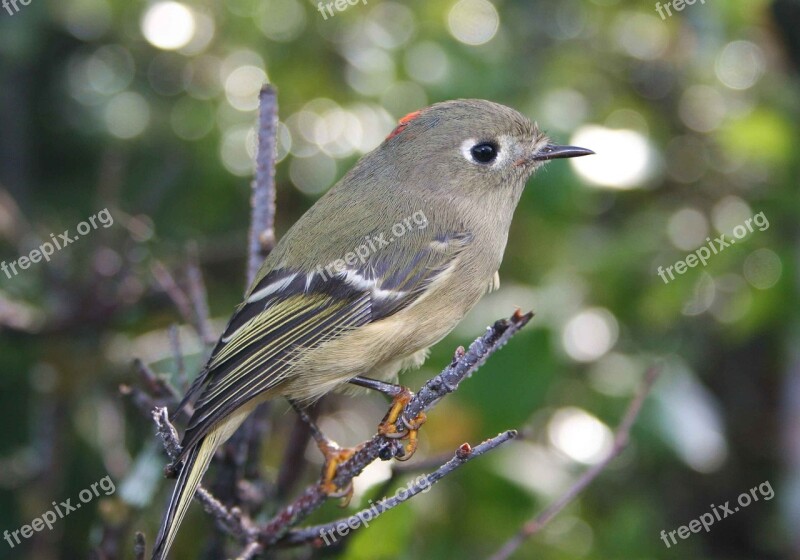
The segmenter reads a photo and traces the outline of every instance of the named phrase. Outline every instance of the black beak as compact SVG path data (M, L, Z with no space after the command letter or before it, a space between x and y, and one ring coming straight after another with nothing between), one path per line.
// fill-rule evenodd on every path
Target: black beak
M578 157L595 154L592 150L580 147L572 146L563 146L552 144L548 144L532 157L533 161L545 161L554 159Z

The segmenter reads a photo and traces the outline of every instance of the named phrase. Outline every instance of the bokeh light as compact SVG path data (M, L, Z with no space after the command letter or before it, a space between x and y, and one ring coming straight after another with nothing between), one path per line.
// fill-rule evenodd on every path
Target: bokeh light
M761 290L765 290L774 286L780 279L783 267L780 257L772 250L766 248L762 248L751 253L746 259L743 266L744 276L747 281L754 287Z
M242 65L232 70L225 79L224 86L226 98L230 105L241 111L255 111L258 107L259 91L268 79L263 69L252 65Z
M720 127L727 114L727 104L725 99L717 89L703 85L695 85L687 89L683 94L680 101L679 112L681 119L687 127L698 132L705 133L712 132Z
M449 72L449 60L447 54L437 43L430 41L422 41L407 49L405 56L405 68L410 77L419 82L425 84L434 84L443 82L448 78Z
M588 113L588 106L586 98L578 91L568 88L559 88L548 92L538 99L536 104L535 115L539 124L546 129L571 132L583 123Z
M673 214L669 219L667 230L670 240L675 247L686 251L693 250L704 244L709 232L709 226L708 221L703 213L694 208L682 208Z
M112 12L111 6L107 0L63 0L53 5L68 32L78 39L85 41L91 41L101 38L111 27Z
M572 359L583 362L590 362L596 360L608 352L616 342L618 334L618 327L616 319L608 310L600 308L592 308L581 312L570 319L563 329L562 340L564 349Z
M713 207L711 212L712 222L716 230L730 236L734 229L745 224L746 220L752 217L753 213L750 207L744 200L737 196L733 195L729 195L718 201ZM753 226L753 230L757 231L757 227Z
M158 48L166 50L176 50L189 44L194 35L196 27L195 18L191 9L184 4L172 1L156 2L148 7L141 20L141 29L144 36L149 43Z
M296 157L292 159L290 166L290 176L294 185L304 193L314 195L319 195L332 185L336 177L337 167L334 159L326 154L322 153L317 153L307 157Z
M654 15L632 12L622 12L617 17L615 28L616 40L623 51L633 57L644 60L653 60L662 56L669 45L669 31L662 21Z
M414 13L406 6L397 2L385 1L377 5L371 10L366 25L366 34L373 44L385 49L396 49L407 43L412 37L416 27Z
M571 164L580 177L596 186L617 189L629 189L643 186L656 173L656 157L648 142L647 138L637 131L621 129L616 130L596 125L585 125L576 131L570 141L571 144L589 148L597 153L590 157L570 159Z
M603 394L616 397L632 395L640 381L642 368L637 360L630 356L616 352L610 352L591 365L589 372L589 380L593 388Z
M113 97L107 104L104 113L106 125L111 134L122 139L129 139L140 135L147 128L150 118L150 108L143 96L134 92L123 92Z
M726 324L735 323L745 317L752 307L753 301L753 293L749 285L740 274L730 273L715 278L715 298L709 310L711 314L719 323Z
M265 37L273 41L284 42L289 42L295 39L302 33L306 23L306 12L302 4L297 0L262 0L256 3L257 9L253 16L258 27Z
M581 409L572 407L556 410L548 424L548 434L550 442L560 451L575 461L586 464L598 463L606 457L611 449L613 437L611 430L602 422L592 415Z
M247 176L252 175L254 168L253 157L255 153L255 136L253 132L252 126L244 125L232 126L223 133L219 149L222 161L226 169L233 174L239 176Z
M500 18L495 6L487 0L459 0L451 9L448 15L447 21L450 32L456 40L469 45L482 45L493 39L499 29Z
M728 446L723 434L723 428L718 405L713 395L694 378L683 364L672 364L662 380L655 396L659 404L661 428L677 453L688 466L701 473L710 473L721 468L728 456Z
M733 41L725 46L717 59L715 69L718 79L729 88L737 90L744 90L753 87L765 71L765 59L760 47L749 41Z

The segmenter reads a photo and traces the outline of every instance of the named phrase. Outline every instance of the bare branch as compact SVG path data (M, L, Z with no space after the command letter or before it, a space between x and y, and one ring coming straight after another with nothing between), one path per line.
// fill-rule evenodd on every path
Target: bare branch
M178 326L173 324L169 328L168 333L174 361L175 360L176 378L181 386L181 391L185 392L189 385L189 381L185 365Z
M273 247L275 240L274 226L275 206L275 196L274 179L277 142L277 91L271 84L265 84L260 91L258 145L256 159L256 175L252 184L251 217L251 226L248 247L247 286L251 284L264 259Z
M465 442L448 462L442 465L433 473L418 477L412 485L402 492L373 504L370 508L366 508L351 516L327 523L291 531L286 536L280 544L294 545L317 541L323 537L326 544L331 544L324 535L331 536L336 543L337 527L343 524L351 528L355 527L359 528L389 510L394 508L418 494L427 491L431 486L469 461L486 453L517 436L515 430L509 430L483 442L474 448Z
M211 326L210 319L210 313L207 298L207 292L198 261L197 249L195 245L190 245L188 252L187 278L189 294L188 294L194 311L195 323L199 335L204 344L209 345L216 343L217 337Z
M442 372L427 382L419 392L411 399L398 423L398 429L403 429L402 418L413 419L421 412L429 410L442 398L456 389L462 380L468 377L482 365L490 355L500 348L532 318L532 313L522 314L518 310L508 319L500 320L487 329L487 333L474 341L466 352L461 347L457 350L453 360ZM264 527L260 533L260 542L267 547L283 539L290 528L300 522L323 504L327 497L318 484L307 488L301 495L290 504L279 511ZM378 459L387 460L397 455L402 448L397 440L377 434L357 449L351 458L338 466L336 476L333 481L338 488L344 488L370 464Z
M145 415L150 416L154 408L164 405L172 406L178 402L177 392L165 379L158 375L139 359L135 359L133 365L144 391L138 387L125 384L120 385L119 390L122 395L131 399L134 405Z
M228 533L239 538L243 542L250 542L254 534L250 521L241 515L241 511L237 508L228 509L204 487L200 486L197 490L195 497L203 506L205 511L214 517L220 527Z
M461 381L469 377L482 366L491 355L505 345L509 339L528 323L533 316L531 312L522 314L518 308L510 318L497 321L493 326L489 328L487 334L473 342L466 353L462 347L458 348L450 365L438 375L427 382L407 406L402 416L398 421L397 428L402 431L404 425L403 418L410 423L418 414L427 410L433 406L442 398L457 389Z
M236 507L228 508L205 488L199 485L195 497L214 518L221 529L244 544L245 548L239 557L247 559L272 546L293 546L310 542L317 543L321 531L328 531L339 522L294 530L291 529L323 504L328 497L317 484L308 487L293 503L283 508L272 520L258 527L249 516ZM439 374L427 382L412 398L402 416L412 417L435 406L443 397L452 392L484 363L488 357L502 346L531 319L532 313L524 314L516 311L510 318L498 321L481 337L475 340L468 350L458 348L452 362ZM405 495L382 500L377 507L378 515L411 498L470 460L487 452L516 436L516 431L510 430L482 443L473 449L465 443L449 461L411 486ZM351 458L339 466L334 483L343 488L368 465L378 459L386 460L396 455L402 448L395 439L378 434L361 445ZM166 407L157 407L152 414L160 437L169 456L173 462L181 451L177 432L170 422ZM141 371L149 388L162 390L158 377L142 364ZM167 474L175 475L175 465L167 467Z
M246 287L251 284L264 260L274 245L275 189L274 180L277 138L277 92L272 85L264 85L261 90L259 100L258 144L256 158L256 174L251 186L251 214L246 271ZM215 493L224 503L239 506L248 515L258 511L264 504L243 501L242 485L248 477L254 481L252 485L260 489L264 487L258 463L262 442L268 439L270 403L263 403L248 417L236 432L223 446L213 486ZM221 534L215 533L209 548L209 558L213 558L224 546Z
M151 266L151 271L156 280L172 301L181 316L186 323L191 325L197 327L195 317L190 298L180 287L172 274L162 262L155 260Z
M236 560L250 560L256 557L259 553L263 551L263 547L257 542L250 542L246 547L239 556L237 556Z
M141 360L137 358L133 363L134 369L143 383L145 389L154 397L160 399L173 400L176 404L179 399L178 393L165 379L157 374Z
M307 445L311 438L311 431L309 425L301 415L297 415L284 452L275 485L276 496L279 500L284 499L291 493L295 485L303 474L306 466L305 457L305 452ZM312 421L316 421L321 403L317 402L304 411Z
M181 449L180 441L176 430L169 420L168 412L166 407L158 407L153 410L152 415L154 421L157 427L157 434L161 440L165 450L172 462L180 455Z
M237 508L228 509L202 485L197 488L194 498L203 505L205 511L212 515L220 526L228 533L238 538L245 543L253 540L255 535L250 519L244 519ZM174 462L181 452L180 441L176 430L169 420L168 412L165 407L158 407L152 411L152 416L157 428L157 434L161 440L165 450L173 464L167 466L166 471L168 475L174 475L176 466Z
M135 560L144 560L145 556L146 548L145 537L142 532L136 531L134 539L134 556Z
M630 403L626 412L615 433L612 449L604 459L590 468L560 497L534 518L523 525L519 532L509 540L492 556L489 560L507 560L519 547L524 541L537 533L582 492L627 446L630 438L630 431L638 416L644 402L651 390L660 373L660 368L652 367L647 372L635 396Z

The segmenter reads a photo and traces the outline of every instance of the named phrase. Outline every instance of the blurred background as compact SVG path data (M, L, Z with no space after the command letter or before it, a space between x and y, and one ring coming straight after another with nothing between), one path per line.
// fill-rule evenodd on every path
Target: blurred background
M462 468L425 494L388 513L337 549L282 551L278 558L485 558L609 451L613 431L647 367L659 362L664 372L634 429L631 445L591 487L513 557L544 559L800 559L800 309L798 305L798 234L800 2L796 0L700 0L691 5L617 0L362 0L339 11L305 0L249 0L126 2L119 0L32 0L0 7L0 256L7 264L107 209L114 224L95 227L45 261L0 276L0 529L14 531L108 475L115 488L15 546L0 541L0 559L133 558L133 532L144 531L151 545L171 483L161 477L165 461L149 420L118 388L134 381L132 360L138 357L179 387L186 382L170 349L178 339L190 378L203 362L204 342L186 325L153 271L170 270L180 285L197 261L208 290L212 332L218 334L243 292L258 90L267 81L279 88L277 223L278 237L359 158L380 143L401 116L433 102L468 96L509 104L532 118L557 141L593 148L598 156L549 164L528 186L516 215L501 273L502 283L434 352L424 368L403 378L413 389L448 363L455 347L469 342L516 307L537 312L531 324L429 416L416 460L450 454L464 441L478 442L508 428L521 428L524 437ZM387 407L381 396L325 398L320 425L341 443L353 445L371 433ZM237 547L210 543L214 523L195 505L178 536L174 558L236 557ZM668 549L660 537L765 482L775 492ZM259 466L268 484L275 480L294 420L283 404L274 405ZM412 474L385 486L392 466L382 462L358 478L353 508L405 484ZM737 243L667 282L658 273L724 234ZM301 484L318 475L318 453L311 447ZM332 520L344 513L330 502L312 520ZM737 239L733 230L758 214L759 226Z

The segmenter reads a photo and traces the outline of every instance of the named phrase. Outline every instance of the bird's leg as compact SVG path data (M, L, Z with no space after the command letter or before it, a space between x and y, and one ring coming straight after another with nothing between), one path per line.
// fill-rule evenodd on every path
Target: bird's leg
M321 489L328 497L337 498L343 498L341 507L346 507L353 495L353 484L351 480L345 488L337 488L333 481L336 476L338 466L349 459L355 453L358 448L343 448L334 441L328 438L320 429L316 423L301 406L294 401L289 399L291 405L303 421L309 428L310 432L325 460L321 476Z
M416 451L418 438L418 430L426 420L425 412L421 412L411 422L402 417L406 430L399 431L396 426L398 420L415 394L407 387L360 376L351 379L348 383L378 391L392 398L392 404L379 426L378 431L383 436L395 439L409 439L404 449L404 455L395 458L402 461L410 459Z

